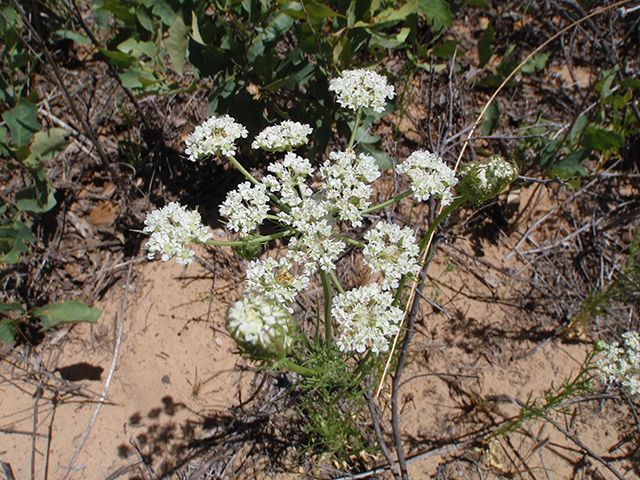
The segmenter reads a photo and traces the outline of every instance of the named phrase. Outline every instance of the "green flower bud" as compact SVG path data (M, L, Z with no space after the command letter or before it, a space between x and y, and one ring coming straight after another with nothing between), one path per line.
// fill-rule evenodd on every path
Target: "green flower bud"
M231 305L227 312L227 321L226 326L231 336L239 346L253 356L259 358L283 358L293 345L296 329L296 325L292 315L287 308L273 300L258 294L245 292L243 299Z
M480 204L487 201L501 192L511 183L518 178L519 172L517 165L513 162L507 161L498 155L493 155L485 161L478 161L470 162L460 169L460 181L457 187L457 192L471 203Z

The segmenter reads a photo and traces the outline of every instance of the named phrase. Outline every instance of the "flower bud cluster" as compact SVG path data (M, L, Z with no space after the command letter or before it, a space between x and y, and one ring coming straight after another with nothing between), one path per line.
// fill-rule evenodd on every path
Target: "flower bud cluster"
M613 342L609 344L605 342L597 342L596 346L604 358L597 360L596 365L603 381L609 383L619 383L628 389L631 394L635 394L640 393L640 333L633 330L622 335L625 345L621 347L618 342Z
M229 307L227 314L227 329L234 340L251 353L259 357L283 357L292 347L296 331L296 325L292 315L288 310L272 299L259 295L250 293L244 295L242 300L236 302Z
M495 196L506 188L511 183L518 178L519 171L515 163L507 161L498 155L494 155L489 157L486 161L474 161L467 164L461 169L460 174L461 180L456 190L472 203L480 204L485 202Z
M148 258L153 259L157 255L161 255L164 262L173 257L177 257L176 262L180 264L188 264L192 262L195 253L186 246L192 242L203 243L213 236L202 223L200 214L197 210L190 211L176 202L172 202L163 208L152 212L147 216L143 232L151 236L146 245L148 252Z
M386 104L386 98L393 99L395 94L393 86L388 85L386 77L382 76L371 70L359 69L342 72L342 76L331 80L329 90L336 93L338 102L344 107L356 111L362 108L372 108L375 112L379 113L383 112Z

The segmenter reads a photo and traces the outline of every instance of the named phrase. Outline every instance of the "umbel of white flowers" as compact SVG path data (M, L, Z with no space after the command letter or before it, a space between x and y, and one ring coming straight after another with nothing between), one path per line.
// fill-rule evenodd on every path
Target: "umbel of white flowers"
M604 358L599 359L596 363L598 370L603 381L609 383L618 383L627 388L631 394L635 394L640 393L640 336L638 332L630 331L622 335L625 344L621 347L618 342L613 342L609 344L603 341L597 342L596 347Z

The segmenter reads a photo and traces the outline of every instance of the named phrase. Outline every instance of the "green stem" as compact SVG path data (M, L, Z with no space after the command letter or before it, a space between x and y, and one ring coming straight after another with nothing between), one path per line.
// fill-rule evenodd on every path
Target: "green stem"
M467 199L464 197L459 197L443 210L441 214L436 218L429 228L419 245L421 253L424 249L429 243L436 229L441 222L456 208L466 202Z
M351 149L352 148L355 142L356 133L357 133L360 123L361 116L362 112L362 108L359 108L357 112L355 124L353 129L351 135L347 149Z
M332 237L353 245L359 248L364 248L365 246L364 244L356 240L342 235L336 234L332 234Z
M331 282L329 276L326 271L321 269L319 270L324 292L324 305L325 327L325 343L327 347L331 347L332 343L332 324L331 309L332 299Z
M345 291L336 275L335 271L331 271L330 274L332 280L336 288L341 294L345 294Z
M410 195L414 191L408 190L396 196L391 199L379 204L369 208L369 209L363 211L362 214L368 214L384 208Z
M284 367L299 374L306 376L311 376L318 377L319 373L315 370L299 365L295 363L287 358L284 358L278 361Z
M231 241L223 241L209 240L200 243L215 246L232 246L230 247L238 246L256 244L265 243L275 239L287 236L295 233L295 230L291 229L281 232L265 236L255 236L248 239L243 240Z
M227 157L232 164L252 183L257 186L261 183L253 177L240 163L237 159L231 155L227 156ZM266 192L270 199L280 208L287 213L290 212L290 208L286 205L281 202L280 199L267 189L266 188Z

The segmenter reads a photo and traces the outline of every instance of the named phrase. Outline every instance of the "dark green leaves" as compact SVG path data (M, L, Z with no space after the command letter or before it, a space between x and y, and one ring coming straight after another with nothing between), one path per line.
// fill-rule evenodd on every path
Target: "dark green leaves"
M184 65L187 53L189 34L189 30L180 16L177 16L173 24L169 30L169 38L165 40L165 45L170 56L173 67L180 76L183 76L184 72Z
M54 327L66 323L86 322L95 323L100 317L102 312L96 308L91 308L75 299L68 301L34 308L28 312L19 304L13 303L0 304L0 315L15 312L19 312L17 316L5 318L0 321L0 341L9 344L15 342L18 332L18 327L21 322L38 320L41 326L40 332L45 332Z
M42 326L41 331L46 331L53 327L63 323L82 322L96 323L102 312L96 308L91 308L74 299L66 302L55 304L49 304L42 307L35 308L30 312L30 316L40 319Z
M581 143L582 146L588 149L603 152L612 149L621 148L624 144L624 137L618 133L614 131L596 127L589 127L584 133Z
M11 131L13 141L16 145L20 146L29 144L36 132L40 131L42 127L37 118L37 106L24 99L20 99L15 107L10 111L3 113L2 117Z
M479 41L477 46L479 61L479 67L481 68L485 66L491 58L493 54L493 49L491 45L496 39L494 30L490 22L487 27L483 33Z

